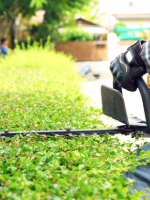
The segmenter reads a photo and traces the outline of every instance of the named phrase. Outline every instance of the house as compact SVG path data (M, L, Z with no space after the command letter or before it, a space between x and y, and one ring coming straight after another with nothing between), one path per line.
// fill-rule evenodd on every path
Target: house
M108 15L108 14L116 18L116 23L120 22L126 25L127 28L131 29L144 29L141 31L130 31L132 32L128 33L132 35L132 33L138 37L143 37L147 39L150 39L150 30L148 30L150 27L150 9L149 11L150 5L150 0L142 0L142 2L139 0L122 0L124 1L116 0L111 1L109 0L99 0L100 4L100 17L104 15L104 13ZM106 21L110 21L111 23L111 19ZM110 29L113 30L113 29L114 28ZM122 35L124 34L123 32Z
M89 33L93 34L93 35L95 39L95 40L99 40L99 39L104 37L104 34L105 36L108 32L107 28L103 26L98 23L96 23L93 21L91 21L87 19L80 15L76 15L76 24L78 27L82 27L85 32L89 32Z
M129 28L137 28L142 26L145 27L150 27L150 0L142 0L142 3L141 0L122 0L124 1L118 0L112 0L114 1L106 0L99 0L100 10L100 15L104 13L109 13L116 17L117 21L125 23Z
M103 39L104 37L108 32L107 28L104 27L99 24L94 22L95 21L91 21L80 15L76 15L75 19L76 21L76 26L78 27L82 27L85 32L88 32L92 34L95 40ZM64 28L60 28L57 30L61 33L66 29Z
M118 21L123 23L127 25L129 29L130 28L146 27L150 27L150 12L148 13L133 13L135 14L130 13L114 14L111 15L115 16Z
M61 42L57 42L55 48L56 51L59 52L63 52L67 55L72 55L73 58L79 61L96 61L103 60L103 61L108 59L107 52L107 42L105 41L100 41L103 40L107 33L108 32L106 28L97 23L93 21L91 21L82 16L77 15L75 19L76 21L76 26L78 27L82 27L83 31L91 33L94 37L94 41L77 41ZM58 30L60 33L66 30L64 29L66 28L59 28ZM70 29L72 28L71 26Z
M145 14L150 13L149 9L150 7L150 1L148 0L116 0L110 1L112 0L99 0L99 6L100 12L98 13L104 13L121 14Z

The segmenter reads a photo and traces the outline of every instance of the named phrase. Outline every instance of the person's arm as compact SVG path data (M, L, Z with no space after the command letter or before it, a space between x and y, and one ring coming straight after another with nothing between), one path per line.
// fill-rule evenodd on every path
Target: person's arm
M149 40L143 44L142 47L142 51L140 55L146 66L146 70L148 74L149 73L150 75L150 40Z
M114 80L116 80L120 86L127 90L132 91L136 91L137 87L136 80L138 78L147 72L150 67L148 68L148 62L147 65L144 59L143 59L142 55L145 56L146 55L146 58L144 57L146 60L147 59L147 55L146 52L147 48L145 49L147 42L142 40L140 40L128 48L126 52L118 56L115 60L111 62L110 67ZM149 42L149 56L150 54L150 40ZM150 63L150 55L149 57L149 65ZM143 44L143 48L142 50L142 46Z

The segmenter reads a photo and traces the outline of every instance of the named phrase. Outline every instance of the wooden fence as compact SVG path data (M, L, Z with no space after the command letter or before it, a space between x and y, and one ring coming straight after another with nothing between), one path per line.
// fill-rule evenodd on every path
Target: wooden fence
M108 59L107 54L107 42L103 41L84 41L80 42L60 42L56 43L56 47L55 48L57 52L63 52L68 55L72 54L72 57L78 61L105 61Z
M84 41L80 42L60 42L56 43L55 50L58 52L63 52L68 55L72 55L73 59L75 59L78 61L106 61L108 60L107 41ZM125 41L119 41L119 52L125 52L127 48L136 42L135 40L127 40Z

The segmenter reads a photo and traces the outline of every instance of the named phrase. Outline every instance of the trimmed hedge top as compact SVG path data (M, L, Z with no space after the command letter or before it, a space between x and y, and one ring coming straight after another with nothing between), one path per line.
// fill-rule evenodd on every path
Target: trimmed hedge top
M129 168L133 170L140 160L150 156L149 151L145 152L141 151L139 158L134 155L132 149L132 142L120 144L118 139L106 135L102 137L96 136L82 137L84 136L76 137L71 139L66 137L43 137L30 135L21 139L15 137L10 140L7 138L0 138L0 199L7 200L44 200L48 199L57 200L82 200L80 199L95 200L138 199L145 194L138 192L132 195L129 194L128 184L132 184L131 180L127 182L122 176L122 170L126 171ZM75 73L72 59L62 54L58 54L45 48L41 48L36 46L34 47L28 46L28 50L16 50L15 54L7 56L6 59L1 60L0 67L1 67L0 80L0 92L1 96L0 101L0 126L2 130L8 129L9 131L26 130L45 130L64 129L68 127L72 129L87 129L104 128L105 126L101 119L102 110L94 108L90 105L90 100L81 94L80 77ZM148 160L143 163L150 161L149 157Z

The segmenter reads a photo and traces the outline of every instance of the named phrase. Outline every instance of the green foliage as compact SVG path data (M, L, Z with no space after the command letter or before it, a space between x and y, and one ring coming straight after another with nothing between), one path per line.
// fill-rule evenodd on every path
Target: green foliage
M45 24L41 25L32 25L30 32L30 36L34 38L32 39L36 39L36 41L37 41L42 38L44 40L46 40L48 35L49 35L50 31L48 26L46 25L48 24Z
M136 163L135 160L143 159L147 157L146 153L142 152L140 158L136 157L131 150L131 144L129 143L120 144L118 138L112 138L107 135L103 137L96 136L80 137L73 138L73 139L57 137L43 137L30 135L33 137L24 137L21 139L15 137L9 140L0 139L1 146L0 147L0 154L1 158L0 163L0 182L1 186L0 195L0 199L5 200L5 199L12 200L31 200L36 199L41 200L52 199L59 200L63 199L70 200L80 199L99 200L115 200L120 199L135 200L139 200L141 196L145 197L144 192L137 192L131 196L129 193L128 184L132 184L132 180L128 182L122 178L122 170L128 170L128 165ZM126 151L123 149L129 149Z
M38 9L42 8L44 4L47 4L47 0L31 0L30 5L31 9L32 8L36 7Z
M22 14L23 17L28 15L28 17L30 17L35 14L36 8L37 7L30 7L31 0L24 0L26 1L18 0L8 0L6 1L0 1L0 38L4 37L8 37L9 36L11 40L11 48L15 49L14 48L15 30L15 21L18 15L18 14ZM42 0L32 0L32 2L39 2Z
M51 35L51 40L54 41L55 41L55 40L60 38L60 35L58 31L56 30L58 29L54 29L54 27L50 24L44 22L43 24L39 25L34 25L30 26L29 31L30 36L33 40L34 42L34 40L39 41L42 39L44 41L48 40L47 39L47 36L50 35Z
M82 7L82 9L76 9L76 11L74 12L67 12L65 16L66 21L66 23L64 19L63 24L63 26L71 27L76 25L76 18L78 16L82 16L87 19L93 21L93 19L95 23L100 23L99 19L97 18L97 14L99 11L99 1L97 0L92 0L92 1ZM75 16L76 14L76 17Z
M115 24L115 27L126 27L126 24L122 22L119 22Z
M20 0L9 0L5 1L1 1L0 4L0 38L4 35L5 37L9 35L11 36L12 46L13 47L14 47L14 43L13 42L15 34L14 32L14 28L15 24L15 20L18 15L18 14L22 14L23 17L28 17L28 18L35 14L36 9L44 9L46 12L45 17L44 24L40 25L37 30L39 33L33 35L35 40L39 40L43 37L47 37L50 34L53 40L58 38L59 36L57 29L59 27L60 27L62 23L63 25L67 24L70 19L71 18L69 17L74 18L75 14L80 10L84 8L84 6L89 7L91 2L95 2L95 0L62 0L54 0L56 1L48 0L24 0L26 1ZM36 28L31 26L31 30L32 28ZM10 33L12 34L7 34Z
M60 39L60 36L57 30L57 29L61 27L65 27L69 24L75 24L75 15L81 11L81 6L82 8L82 10L86 12L88 8L92 8L91 7L90 3L93 2L95 3L95 0L62 0L57 0L53 1L51 0L47 0L47 4L43 4L43 9L46 11L45 16L44 24L43 24L38 27L37 28L37 33L33 32L35 33L33 35L35 40L39 40L44 34L44 37L48 37L46 36L51 35L52 40L56 40ZM32 30L32 28L34 29L36 27L31 27Z
M70 127L74 129L81 128L96 128L104 127L100 117L99 117L102 112L101 110L90 107L87 99L80 93L81 87L79 82L81 80L79 76L75 74L72 61L62 54L57 54L53 51L49 52L47 48L49 48L49 43L46 48L38 47L36 43L32 48L28 44L28 50L16 50L14 55L7 56L6 59L1 60L0 87L1 98L0 115L0 129L3 130L8 129L13 131L18 130L47 129L63 129Z
M89 5L85 6L84 9L80 10L82 9L79 9L78 14L80 14L80 15L85 17L85 18L90 20L94 20L98 22L99 22L99 20L97 16L97 15L99 11L99 2L98 0L94 0L92 1L91 1Z
M62 22L66 23L63 21L67 20L67 16L70 16L70 14L73 14L72 17L76 15L74 14L77 14L78 10L84 9L84 6L90 6L91 1L92 2L95 2L95 0L63 0L65 1L60 0L50 1L52 0L47 0L47 4L45 5L43 5L43 9L46 11L45 18L46 22L50 24L55 24L59 25L58 22Z
M92 41L93 39L93 38L92 34L89 33L84 31L80 28L68 28L61 34L62 36L62 41L66 41L64 42L71 41Z
M35 6L34 8L30 8L30 6L29 6L31 2L31 0L21 1L22 0L15 1L17 0L8 0L6 1L1 1L0 4L0 20L8 19L11 20L15 19L18 14L21 13L24 15L29 14L33 14L34 10L35 12ZM3 22L1 21L0 21L1 23Z
M15 136L11 139L7 138L0 138L0 199L5 200L44 200L49 199L56 200L60 200L64 199L69 200L81 200L85 199L90 200L115 200L119 199L136 200L140 199L140 195L144 197L144 193L138 192L132 195L129 194L128 184L132 184L132 181L127 181L122 178L122 170L126 171L129 168L133 169L142 162L146 165L144 158L149 157L149 152L145 153L142 150L139 157L133 154L132 143L126 143L120 144L118 139L107 135L100 137L95 135L86 137L82 136L73 138L63 137L46 137L37 135L35 136L31 134L20 139ZM72 59L60 53L56 53L53 51L49 51L49 41L44 48L35 42L32 48L28 42L28 51L23 46L23 50L16 49L14 54L8 56L1 61L0 86L1 101L0 99L0 126L1 130L7 129L11 131L24 130L43 130L64 129L68 127L72 129L86 129L105 128L101 118L102 110L91 107L90 100L81 93L80 77L74 71Z

